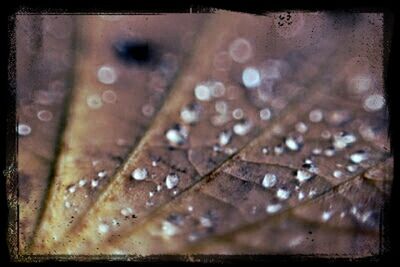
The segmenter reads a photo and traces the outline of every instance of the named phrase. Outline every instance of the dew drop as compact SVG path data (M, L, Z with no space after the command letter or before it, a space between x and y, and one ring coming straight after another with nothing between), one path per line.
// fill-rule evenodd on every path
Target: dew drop
M173 236L177 234L178 230L178 228L173 224L168 221L163 221L162 224L162 231L164 235L169 236Z
M276 195L279 199L284 200L288 199L290 196L290 191L288 190L282 189L278 189L276 193Z
M301 200L305 198L303 197L305 197L303 192L301 190L298 194L298 200Z
M316 123L322 121L323 117L323 114L321 110L319 109L314 109L316 110L312 110L309 114L309 120L312 122Z
M259 70L253 67L249 67L245 68L242 74L242 80L245 87L249 89L252 89L260 85L261 83L261 78Z
M25 124L18 124L17 131L20 136L26 136L30 134L31 132L31 127L29 125Z
M132 172L131 176L132 178L139 181L143 180L147 178L148 174L147 170L144 168L137 168Z
M270 152L269 151L268 147L263 147L261 151L264 155L266 155Z
M209 101L211 98L211 91L209 87L207 85L203 84L198 84L195 88L195 95L198 100L203 101Z
M355 173L353 172L357 171L358 167L357 165L352 164L347 166L346 165L346 170L352 173Z
M64 203L64 207L68 209L71 207L71 203L69 201L65 201Z
M247 134L250 130L252 126L251 122L249 121L243 121L245 122L240 122L235 124L233 127L233 129L234 133L240 136L243 136Z
M295 175L296 179L300 182L304 182L312 178L313 176L313 174L307 171L303 170L297 170L296 172L295 170Z
M125 216L126 217L131 216L133 214L133 210L129 207L124 207L126 208L122 208L120 211L121 215Z
M94 179L91 181L91 187L94 188L98 186L99 182L98 180Z
M117 98L117 96L114 91L110 90L107 90L102 93L102 99L104 102L112 104L116 102Z
M117 75L114 69L115 68L113 68L109 66L104 66L100 67L97 73L98 80L102 83L105 84L112 84L116 81L117 77Z
M84 187L82 186L86 185L87 182L86 179L81 179L78 183L79 187Z
M72 185L67 188L67 189L69 193L74 193L76 190L76 186L74 185Z
M328 157L330 157L334 156L336 152L334 148L332 147L330 147L324 150L324 155Z
M331 217L332 216L332 212L328 211L324 211L321 216L321 218L324 222L328 221Z
M218 142L220 146L224 146L228 144L231 140L232 136L232 132L230 131L224 131L220 133L218 137Z
M278 212L282 207L282 205L278 203L279 204L273 204L267 205L266 210L266 212L272 214Z
M284 150L284 149L283 145L277 145L274 147L274 151L275 155L279 155L283 154Z
M186 107L182 108L180 115L183 122L188 124L192 124L198 121L199 119L200 112L199 111L194 105L190 105L188 106L184 106Z
M200 217L200 222L203 227L208 228L212 227L212 222L209 218L205 217Z
M149 104L146 104L142 106L142 114L147 117L151 117L154 113L154 111L155 111L153 106Z
M229 54L233 61L240 63L243 63L249 60L252 56L252 49L251 45L249 41L243 38L236 38L229 46Z
M228 106L226 102L224 101L217 101L215 104L215 109L218 113L222 114L226 114L228 110Z
M335 134L333 137L333 144L334 148L340 150L345 148L356 141L357 140L356 136L350 133L344 132L340 132L339 134Z
M295 125L295 129L300 133L303 133L307 132L308 128L306 124L303 122L299 122Z
M380 110L381 109L382 109L385 103L385 99L382 95L378 94L374 94L367 97L364 102L364 107L366 111L371 111L371 112Z
M368 156L366 152L361 150L359 151L358 151L350 155L350 159L352 163L358 164L368 159Z
M277 179L276 175L271 173L266 173L268 174L265 174L263 179L262 182L262 186L265 188L271 188L277 183Z
M265 108L259 111L261 112L259 113L261 121L262 120L270 120L272 114L271 113L270 109L269 108Z
M300 143L292 137L287 137L285 140L285 144L287 148L288 148L292 151L296 151L300 150L301 146L301 143Z
M103 234L107 233L109 230L109 225L103 223L99 225L98 228L98 233Z
M99 109L102 105L102 100L100 96L96 94L95 94L87 97L86 100L87 104L90 109Z
M53 117L53 115L50 111L46 110L42 110L37 113L37 115L38 119L45 122L51 121Z
M170 189L171 189L177 186L180 180L178 175L174 174L171 174L167 175L165 182L167 188Z
M167 131L166 136L167 139L171 144L176 145L180 145L184 143L186 139L187 133L185 128L179 126L172 128Z
M244 114L242 109L238 108L234 110L233 110L232 114L233 118L239 120L243 118Z
M103 171L98 172L98 174L97 174L99 178L103 178L107 176L107 172L103 170Z
M211 95L216 98L221 97L224 95L226 90L224 85L223 83L218 81L213 81L215 82L212 82L210 87Z
M342 178L343 174L343 172L339 170L335 170L333 173L333 176L336 178Z

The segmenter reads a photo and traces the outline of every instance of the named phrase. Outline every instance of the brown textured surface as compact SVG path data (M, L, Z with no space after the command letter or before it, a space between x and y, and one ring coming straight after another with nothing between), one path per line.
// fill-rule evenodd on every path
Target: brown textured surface
M77 16L78 37L75 41L77 61L74 67L73 94L59 156L55 158L54 153L63 105L61 94L57 105L46 108L53 112L53 120L42 127L31 122L37 111L24 101L18 111L32 124L32 134L19 139L25 153L19 153L20 223L21 245L32 232L48 182L51 164L55 161L55 175L31 252L35 255L99 256L126 255L125 259L148 255L172 254L316 254L358 257L380 253L380 213L384 198L390 195L392 165L387 137L387 115L384 108L379 111L366 111L364 102L370 94L383 94L382 68L382 17L377 14L361 14L357 20L347 24L325 13L272 13L264 17L219 11L214 14L143 16ZM167 55L165 63L143 68L124 65L112 54L111 45L121 37L136 37L153 41L161 54ZM43 72L31 73L24 66L42 57L40 53L31 51L30 55L20 53L18 93L27 98L32 87L42 87L41 80L32 84L33 78L48 79L43 73L55 71L72 56L49 53ZM267 68L273 59L284 63L279 70L282 77L276 81L272 92L263 87L247 90L242 82L242 72L245 67ZM233 62L229 55L230 44L238 37L249 39L254 55L244 63ZM195 98L194 89L199 82L221 81L226 92L205 102ZM323 155L334 143L334 136L344 132L354 134L357 140L331 156ZM307 168L303 163L309 157L319 170L313 179L300 184L295 179L294 171ZM102 84L97 79L97 70L103 64L114 67L119 76L113 85ZM181 144L170 144L165 133L178 124L187 130L189 137ZM115 104L103 101L99 109L89 109L87 96L96 95L101 99L105 90L112 90L116 97ZM199 122L184 123L180 110L192 103L199 110ZM357 171L347 171L351 154L360 150L365 150L369 158L357 165ZM262 188L261 181L266 172L277 174L278 182L272 189ZM354 78L372 76L371 88L357 91ZM169 173L179 174L180 179L176 189L166 189L165 179ZM299 151L291 151L285 143L287 137L303 137ZM234 126L246 120L252 123L251 130L242 136L234 132ZM131 173L137 168L146 168L149 176L143 181L132 180ZM323 114L322 122L311 122L310 111L320 109ZM232 133L227 145L218 145L218 137L223 131ZM57 39L66 38L61 27L47 27ZM284 201L277 198L277 188L291 191L290 197ZM283 206L274 214L266 213L266 205L279 203ZM259 112L266 107L271 110L271 119L262 121ZM179 66L176 72L165 73L171 60ZM244 115L244 119L235 119L232 113L238 107ZM327 221L322 221L322 213L328 210L334 211ZM154 108L146 117L142 109L147 104ZM228 107L225 115L218 114L223 101ZM124 216L121 209L132 208L132 214ZM307 124L307 131L299 130L298 122ZM323 149L321 155L311 155L316 147ZM343 172L341 178L333 177L336 170ZM41 93L38 98L46 100L46 94ZM284 148L282 154L274 151L280 147ZM97 177L103 171L107 171L105 177ZM217 119L227 118L217 126ZM78 186L84 178L86 184Z

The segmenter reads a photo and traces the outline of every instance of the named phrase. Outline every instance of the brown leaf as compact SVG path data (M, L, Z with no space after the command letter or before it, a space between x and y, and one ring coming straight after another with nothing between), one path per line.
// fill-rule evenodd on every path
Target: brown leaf
M75 69L75 82L73 90L73 97L67 120L67 126L63 136L61 151L57 160L56 171L46 204L45 211L35 237L34 250L39 252L52 246L96 200L98 195L107 185L120 165L133 149L151 122L168 91L173 78L184 57L185 46L190 39L186 38L186 43L178 44L188 30L195 30L200 27L203 15L190 16L182 14L175 16L168 15L155 17L149 23L145 15L123 18L118 22L106 20L98 16L73 16L78 20L79 36L77 51L77 63ZM130 41L139 38L149 43L150 49L148 57L154 57L154 62L139 62L142 66L128 65L124 60L132 61L136 55L122 52L116 56L112 46L123 46ZM184 24L172 30L168 25L179 22ZM152 35L154 31L158 32L157 36ZM133 32L138 36L132 37ZM134 29L129 29L132 24Z

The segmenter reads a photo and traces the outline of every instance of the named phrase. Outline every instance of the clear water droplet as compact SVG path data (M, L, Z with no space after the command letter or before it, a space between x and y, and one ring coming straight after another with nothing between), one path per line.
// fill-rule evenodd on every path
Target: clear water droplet
M51 121L53 117L53 115L50 111L46 110L40 110L37 114L38 119L45 122Z
M296 130L300 133L304 133L307 132L308 128L306 124L303 122L298 122L295 126Z
M31 132L31 127L29 125L20 123L19 125L18 123L17 131L20 136L26 136L30 134Z
M356 172L358 168L358 166L353 164L346 166L346 170L352 173Z
M301 146L301 143L299 141L292 137L287 137L285 140L285 144L287 148L292 151L296 151L300 150Z
M106 177L107 175L107 171L101 170L103 171L98 172L97 175L100 179Z
M129 207L124 207L126 208L122 208L120 211L121 215L127 217L132 215L133 214L133 210Z
M98 180L94 179L91 181L91 187L94 188L98 186L99 182Z
M243 136L247 134L250 130L252 126L251 122L249 121L243 121L245 122L240 122L235 124L233 127L233 129L234 133L240 136Z
M284 150L284 149L283 145L279 144L281 145L277 145L274 147L274 151L275 155L279 155L283 154Z
M290 192L289 190L281 189L281 188L277 190L276 195L279 199L284 200L288 199L290 196Z
M368 154L364 151L360 150L350 155L350 159L352 163L358 164L368 159Z
M148 173L146 169L144 168L137 168L132 172L131 177L134 179L140 181L146 179L148 177Z
M261 152L265 155L266 155L270 152L269 151L268 147L263 147L261 150Z
M180 115L183 122L189 124L194 124L192 123L198 122L200 116L200 112L198 108L197 109L195 105L189 105L182 108Z
M298 170L295 172L295 176L298 181L301 182L301 183L306 181L312 178L313 178L314 175L311 173L307 171L303 170Z
M261 83L261 77L260 73L258 69L253 67L248 67L246 68L245 68L242 74L242 80L245 87L249 89L252 89L259 86Z
M232 114L233 118L239 120L243 118L244 114L242 109L238 108L234 110L233 110Z
M165 182L167 188L170 189L171 189L177 186L180 180L179 176L175 174L171 174L167 175Z
M218 142L220 146L224 146L228 144L231 140L232 136L232 132L230 130L226 130L226 131L221 132L218 137Z
M95 94L87 97L86 100L87 104L90 109L99 109L103 104L102 105L102 100L100 96L96 94Z
M173 236L177 234L178 232L178 227L171 223L172 222L167 221L163 221L162 224L162 231L164 235L169 236Z
M265 108L259 111L261 112L259 113L261 121L262 120L270 120L272 114L269 108Z
M335 170L333 173L333 176L336 178L342 178L343 174L343 172L339 170Z
M278 203L279 204L271 204L267 205L266 210L266 212L272 214L278 212L282 207L282 205Z
M383 107L385 103L385 99L382 95L378 94L374 94L367 97L364 102L364 107L366 111L371 111L369 112L377 111L383 108Z
M244 63L249 60L252 56L253 52L252 47L249 41L243 38L236 38L229 46L229 54L233 61L237 62L238 63Z
M116 102L117 98L117 97L116 93L112 90L107 90L102 93L102 100L106 103L112 104Z
M330 211L324 211L321 216L322 221L326 222L327 221L331 218L332 214L332 212Z
M277 182L277 176L274 174L270 173L266 173L264 176L263 180L262 181L262 186L265 188L272 188Z
M217 101L215 104L215 109L218 113L222 114L226 114L228 110L228 106L226 102L224 101Z
M312 122L317 123L321 121L322 121L323 117L323 113L322 110L318 109L314 109L316 110L312 110L309 114L309 120Z
M101 223L98 227L98 233L103 234L107 233L109 230L109 225L104 223Z
M86 179L81 179L78 183L79 187L82 187L86 185L87 181Z
M344 132L340 132L339 134L335 134L333 137L333 144L334 148L340 150L345 148L354 143L357 139L355 135L350 133Z
M187 132L185 128L178 126L173 128L172 128L167 131L166 136L167 140L173 145L180 145L184 143L186 139L187 135Z
M114 68L110 66L103 66L101 67L100 67L97 73L98 80L102 83L107 84L112 84L116 81L117 77L117 76L116 72Z
M210 100L212 95L211 96L211 91L210 87L205 84L198 84L195 88L194 90L195 96L198 100L203 101L208 101Z

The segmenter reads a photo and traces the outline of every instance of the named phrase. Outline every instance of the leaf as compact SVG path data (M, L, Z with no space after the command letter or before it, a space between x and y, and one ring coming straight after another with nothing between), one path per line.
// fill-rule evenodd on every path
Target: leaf
M183 45L188 45L191 40L186 37L185 43L176 43L188 31L200 28L202 15L194 16L183 15L175 16L166 15L156 17L149 23L144 16L134 16L119 22L108 21L97 16L74 16L80 26L78 36L80 42L77 52L77 63L75 67L75 81L72 100L68 115L67 124L63 137L61 151L57 160L56 171L46 203L45 211L35 236L34 250L39 252L52 246L96 200L99 194L107 185L122 162L129 154L148 127L167 93L170 85L186 51ZM126 23L135 26L135 31L143 41L133 39L127 35L133 32L124 27ZM169 23L183 22L183 26L167 31ZM135 42L149 42L134 48L129 48L131 40ZM137 49L147 45L150 51L136 52ZM152 34L155 30L160 31L156 37ZM119 49L116 57L115 49Z
M175 209L179 209L178 213L182 213L187 206L183 207L181 204L189 199L194 198L193 203L204 203L205 208L217 207L221 206L221 213L220 217L226 222L235 223L235 218L231 218L231 214L235 214L234 210L247 210L248 206L241 207L234 199L229 199L229 197L241 196L249 190L253 193L253 188L245 183L239 182L234 179L230 179L228 174L218 175L227 171L224 168L231 165L223 165L220 170L210 176L212 180L216 182L209 186L203 187L212 191L205 193L195 193L205 184L201 181L197 186L189 188L202 177L220 165L212 163L210 169L199 164L204 164L206 159L213 156L200 150L202 157L197 161L189 162L195 166L190 169L195 169L199 175L193 175L193 171L188 171L181 177L179 190L189 190L181 195L177 193L174 200L164 208L160 207L161 218L156 216L154 221L152 211L159 212L154 209L154 205L158 206L163 205L173 198L173 195L161 195L159 200L155 197L145 197L149 190L153 194L158 194L155 189L157 184L163 183L171 168L177 170L184 170L191 167L183 156L176 156L176 154L181 153L180 149L170 151L161 152L162 145L167 146L167 144L162 142L165 131L174 123L179 120L179 113L184 104L193 102L182 97L184 89L180 89L179 80L170 98L166 103L153 126L142 140L141 143L133 156L133 160L128 162L121 173L117 173L115 181L102 196L92 209L87 214L83 222L78 225L66 238L65 243L60 243L59 247L55 248L53 252L73 254L81 253L85 254L110 253L129 253L149 254L166 253L172 251L179 251L177 247L187 245L184 241L172 238L172 240L165 242L158 237L152 238L152 234L157 235L157 231L165 221L165 217L174 216ZM344 82L340 76L327 79L324 76L330 77L330 72L323 73L319 72L320 68L321 60L328 58L327 70L339 72L340 66L349 56L346 50L350 48L345 46L336 57L329 58L330 53L322 48L318 56L311 48L310 51L314 52L306 65L302 59L298 61L304 64L298 68L294 67L294 74L290 77L286 78L286 82L303 81L302 87L308 87L312 85L322 91L327 90L317 97L312 97L312 101L307 98L316 94L316 88L312 90L302 91L299 88L300 93L294 94L295 100L293 105L289 105L282 116L278 115L275 121L276 123L265 128L263 136L269 135L278 128L272 126L282 127L281 123L286 121L286 117L293 124L298 121L292 119L294 118L300 119L291 113L300 114L304 117L300 117L303 121L306 119L304 114L308 114L311 110L306 111L302 108L310 109L310 103L323 103L322 107L329 106L330 101L341 103L348 95L346 91L338 89L336 92L340 94L342 98L335 99L331 99L327 96L330 92L331 88L324 89L322 85L327 82L332 82L335 87ZM210 45L208 41L217 39L213 35L213 30L218 31L219 27L217 26L208 26L210 33L206 33L201 39L193 55L192 63L186 70L196 79L193 84L189 85L183 83L182 88L194 88L197 81L202 81L202 73L209 68L206 64L210 65L209 59L214 52L213 45L218 46L214 44ZM162 168L161 173L154 171L156 177L152 179L147 183L140 181L139 182L130 180L130 173L137 168L143 168L150 169L153 159L152 154L159 156L173 162L176 158L178 161L174 164L170 164L166 169ZM207 127L207 132L196 129L202 127L202 122L200 122L190 127L190 143L195 143L197 133L199 139L200 149L207 145L208 140L214 135L214 143L217 142L215 137L218 136L218 131L213 133L213 127ZM278 164L275 161L279 160L279 165L285 166L285 160L289 166L295 164L301 166L303 158L298 156L295 158L297 162L291 157L285 158L285 156L279 157L275 155L271 158L272 164ZM245 146L247 142L258 135L261 129L253 135L248 135L250 139L247 139L239 146L239 155L245 155L250 152L255 153L252 149L246 147L243 151L240 151L241 147ZM245 114L251 111L251 107L257 108L257 102L254 103L252 98L241 97L240 101L250 101L249 109L243 108ZM334 106L331 106L329 111L334 119L329 119L334 121L337 116L342 113L337 111ZM354 108L348 103L343 108L346 112L356 110L357 116L361 107ZM261 155L261 144L256 142L258 145L258 154L251 154L255 159L263 159L263 155ZM262 193L258 190L254 189L256 192L253 201L258 202L262 199ZM289 99L291 90L285 91L285 86L282 85L280 93ZM235 15L235 19L242 28L248 27L248 24L240 20ZM225 28L225 37L229 40L228 28L225 25L231 24L224 19L223 21ZM311 75L307 76L304 75L304 69L309 70L311 65L315 68ZM148 209L146 206L149 198L158 202ZM353 127L360 127L359 122L350 126L347 130L358 131ZM133 210L133 218L124 215L124 211ZM191 147L187 148L184 143L183 150L189 149L188 155L189 161L191 158ZM315 142L319 142L318 138L320 133L313 132L314 136L309 137L315 138ZM174 229L168 221L164 228L170 229ZM221 229L228 230L230 226L222 224ZM289 57L288 61L290 66L296 66L295 62L292 62ZM198 57L204 58L202 64L195 59ZM279 136L279 141L274 140L279 145L282 141L283 136ZM290 45L287 47L281 47L282 51L287 51ZM233 161L232 165L241 165L240 162ZM228 46L229 41L227 41L219 46ZM224 162L228 157L219 160L218 164ZM320 164L327 170L331 170L323 163ZM342 30L343 38L347 37L346 32ZM206 48L202 48L202 41L207 44ZM318 80L316 81L310 78L315 76ZM219 199L224 196L230 200ZM329 187L328 183L321 188ZM187 75L185 71L182 75L184 77ZM140 243L131 242L133 239ZM350 122L354 118L350 115ZM194 221L190 226L196 225ZM114 252L116 247L119 252ZM179 166L178 168L170 167L172 166ZM192 179L191 183L186 181ZM235 24L232 28L238 27ZM222 189L219 192L216 188ZM222 204L227 201L229 204ZM209 211L203 210L206 214ZM273 100L281 99L277 97ZM210 136L210 138L205 138L205 136ZM208 154L208 158L203 156ZM261 38L252 37L260 40ZM265 53L256 51L260 54ZM145 222L149 221L148 226ZM192 98L192 92L189 91ZM212 108L203 108L209 110ZM142 227L139 227L144 225L144 231ZM207 233L204 238L208 237ZM219 183L218 187L215 183ZM258 137L258 142L261 142ZM193 179L194 176L198 178Z
M65 103L69 94L70 67L72 63L72 35L73 22L69 17L59 16L17 15L16 24L16 45L17 117L18 122L17 129L19 133L17 158L18 168L18 225L19 233L17 246L20 252L24 251L32 236L34 228L37 222L42 205L42 201L48 185L48 181L56 151L58 134L62 127L60 122L64 113ZM59 35L57 31L62 31L64 35Z

